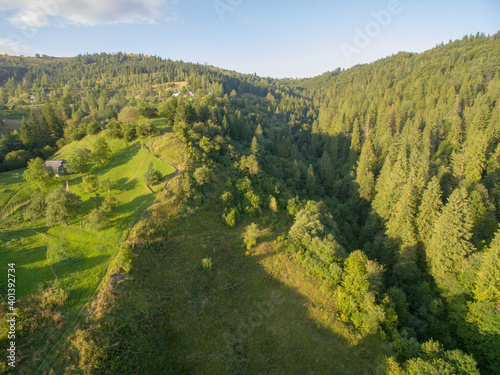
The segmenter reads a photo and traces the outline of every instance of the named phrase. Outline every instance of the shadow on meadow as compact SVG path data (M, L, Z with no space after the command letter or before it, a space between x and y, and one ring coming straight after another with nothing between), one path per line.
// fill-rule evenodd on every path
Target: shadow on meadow
M121 283L115 292L118 296L107 321L95 322L107 328L101 333L98 352L101 351L100 365L110 374L134 371L144 374L177 374L186 373L209 374L282 374L286 373L315 374L372 374L379 364L381 349L373 349L381 343L379 338L366 338L358 341L356 345L311 317L308 308L310 300L268 273L255 257L246 256L240 238L243 226L233 229L226 228L217 215L205 210L189 216L170 220L166 230L152 225L153 235L133 246L132 270L129 276L134 281Z

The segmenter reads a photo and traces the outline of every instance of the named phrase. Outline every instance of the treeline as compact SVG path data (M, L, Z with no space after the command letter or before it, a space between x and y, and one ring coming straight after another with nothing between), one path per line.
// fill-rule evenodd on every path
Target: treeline
M196 64L179 62L141 55L104 54L80 55L74 58L26 57L0 56L0 104L4 104L3 108L15 109L26 114L20 131L0 136L0 168L5 171L24 167L31 157L51 155L56 147L82 138L88 134L94 134L106 128L111 120L117 119L120 110L129 104L138 109L143 116L152 117L158 114L164 115L168 109L164 102L171 102L172 92L180 90L182 94L177 101L182 101L185 92L193 91L197 97L211 96L220 98L233 93L237 95L266 96L270 102L277 98L282 99L282 105L288 108L297 96L297 90L291 88L284 82L231 72ZM297 100L302 112L308 109L307 99L301 98ZM187 86L175 88L175 83L185 81Z

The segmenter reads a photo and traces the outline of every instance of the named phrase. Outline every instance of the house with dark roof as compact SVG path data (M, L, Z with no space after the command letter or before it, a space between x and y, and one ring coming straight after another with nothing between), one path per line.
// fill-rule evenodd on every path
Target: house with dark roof
M68 173L66 169L66 161L63 159L60 160L46 161L44 166L48 169L52 169L54 172L56 177L58 177L62 175L68 174Z

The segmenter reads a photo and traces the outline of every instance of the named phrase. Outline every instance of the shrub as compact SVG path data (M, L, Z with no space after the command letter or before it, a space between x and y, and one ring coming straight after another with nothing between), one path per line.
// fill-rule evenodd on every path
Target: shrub
M259 229L258 225L254 223L253 223L249 225L248 225L245 230L242 236L243 240L244 243L247 249L247 250L251 250L257 243L257 239L260 235L261 231Z
M223 218L228 227L232 228L233 227L236 225L236 216L237 212L236 209L233 208L229 213L225 214L223 214Z

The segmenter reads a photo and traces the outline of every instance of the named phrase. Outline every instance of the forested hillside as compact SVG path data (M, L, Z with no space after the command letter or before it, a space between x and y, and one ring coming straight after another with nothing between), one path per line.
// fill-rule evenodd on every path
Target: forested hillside
M314 373L460 374L497 374L500 370L500 106L500 36L473 35L420 54L401 53L373 63L304 80L275 80L146 56L88 55L69 59L0 57L0 97L6 117L24 114L20 130L0 137L0 156L5 170L23 167L32 157L48 157L58 148L96 134L128 142L160 134L150 119L160 116L181 143L186 160L178 178L158 199L122 250L129 262L114 271L128 275L123 283L105 287L73 340L73 351L55 363L74 373L305 373L305 368ZM236 317L277 288L280 293L244 334ZM304 340L290 340L292 334L272 313L290 311L290 322L305 321L298 331ZM334 344L354 350L327 362ZM300 353L281 360L298 346ZM305 346L314 344L317 358ZM183 95L192 90L194 97Z

